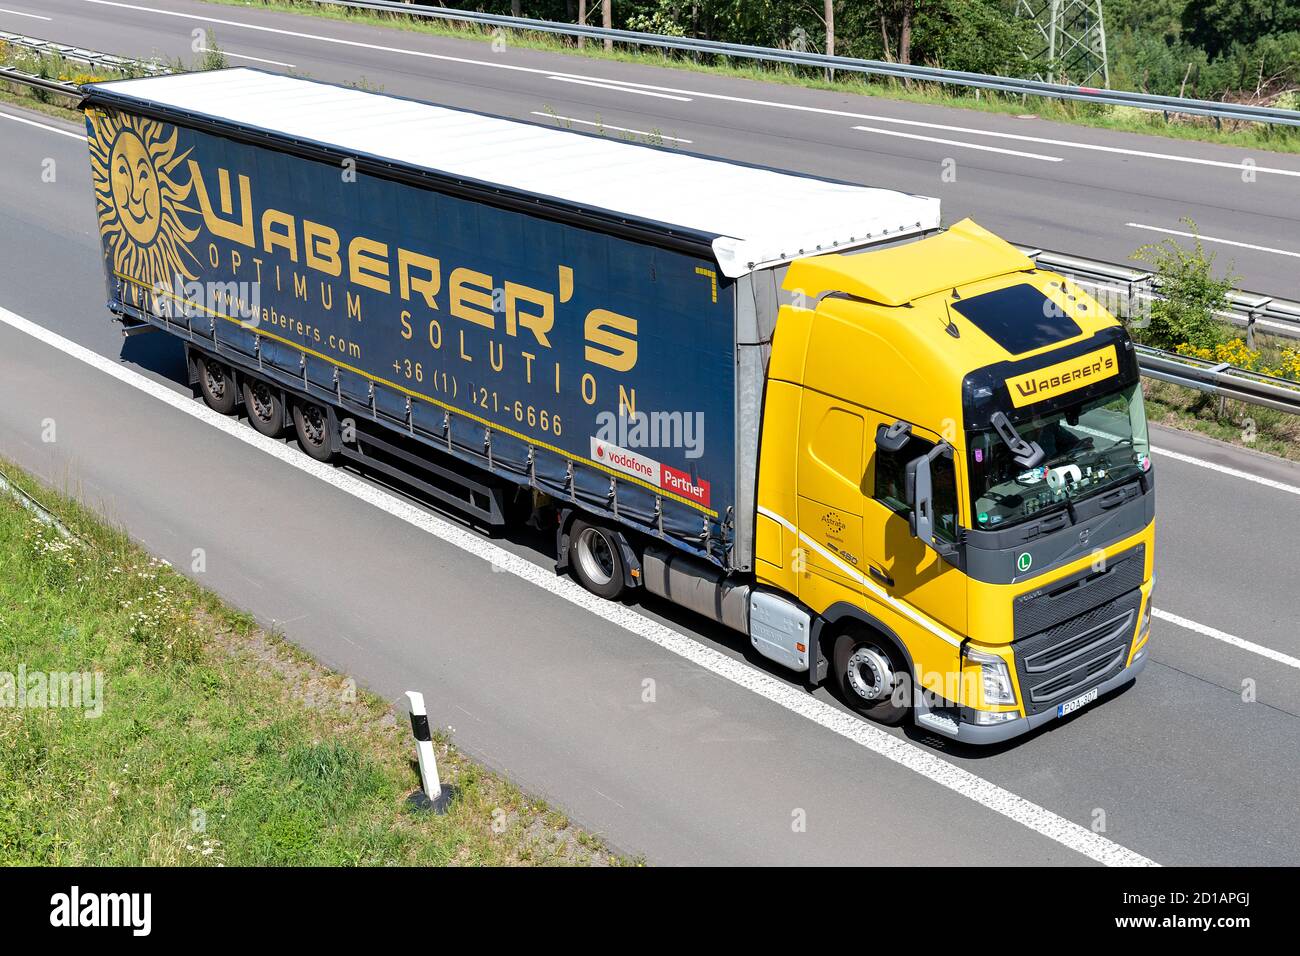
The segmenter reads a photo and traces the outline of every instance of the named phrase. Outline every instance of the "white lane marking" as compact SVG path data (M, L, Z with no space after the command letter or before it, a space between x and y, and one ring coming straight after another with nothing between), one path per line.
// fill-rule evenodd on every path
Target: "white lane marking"
M879 122L922 127L989 137L1101 152L1238 170L1249 170L1289 176L1300 177L1300 170L1258 166L1245 161L1237 162L1204 159L1196 157L1139 150L1075 141L1033 136L883 116L864 116L864 118Z
M52 21L51 17L23 12L4 8L0 8L0 14L7 14L31 18L46 21Z
M225 56L257 62L281 66L293 69L296 68L295 64L238 53L226 50L220 50L219 52ZM200 47L197 52L214 52L205 47Z
M1300 252L1284 250L1237 241L1203 235L1198 236L1203 241L1216 243L1258 251L1292 257L1300 258ZM1138 229L1151 231L1186 238L1198 238L1197 234L1187 231L1182 231L1132 222L1127 222L1126 226Z
M1300 659L1180 616L1154 607L1151 614L1155 617L1287 665L1300 669ZM1177 459L1195 465L1225 472L1233 476L1255 481L1293 493L1300 494L1300 488L1273 481L1188 456L1152 447L1151 451L1156 454ZM1079 430L1107 439L1118 440L1119 436L1109 435L1097 429L1079 426Z
M577 606L728 681L790 711L1094 861L1111 866L1156 866L1155 862L927 751L818 699L799 688L704 645L627 607L598 598L572 581L531 562L328 464L320 463L289 446L261 435L233 418L220 415L199 402L0 307L1 322L271 456L461 550Z
M609 124L540 111L531 111L530 115L567 122L591 126L597 128L629 133L687 144L692 144L692 140L649 131L645 131L617 126Z
M149 7L112 0L81 0L88 3L206 22L269 33L469 65L556 77L566 76L591 83L592 78L556 71L369 43L254 24ZM939 125L870 114L692 90L601 77L595 79L595 83L675 94L691 98L707 99L853 119L946 128ZM1242 170L1248 168L1261 172L1300 177L1300 171L1236 163L1063 140L1037 139L1046 144L1170 161ZM946 127L986 136L1032 139L1021 135L955 127Z
M892 130L888 130L865 126L853 126L854 130L873 133L888 136L918 140L983 151L1053 162L1062 162L1064 158L1054 156L971 143Z
M1199 623L1154 607L1151 613L1153 617L1176 625L1294 668L1300 669L1300 659Z
M633 93L640 95L686 102L691 102L690 97L676 95L628 86L609 84L601 81L565 75L551 74L547 78L551 80L583 85L616 92Z
M1230 467L1153 446L1150 450L1155 454L1245 480L1288 493L1300 495L1300 487L1295 486Z
M0 110L0 118L11 120L23 124L43 129L57 134L79 139L83 140L87 139L86 135L13 115Z
M87 3L141 12L159 16L167 16L266 33L383 52L407 55L436 60L546 76L561 75L555 71L449 55L372 43L319 34L315 34L240 21L163 9L112 0L81 0Z
M942 629L904 602L900 602L877 587L868 579L832 554L780 516L764 508L759 508L758 512L776 521L827 560L835 565L841 572L877 595L914 621L946 641L955 644L961 643L947 635ZM1247 640L1233 636L1219 630L1159 609L1152 608L1153 616L1225 642L1287 665L1300 668L1300 659Z

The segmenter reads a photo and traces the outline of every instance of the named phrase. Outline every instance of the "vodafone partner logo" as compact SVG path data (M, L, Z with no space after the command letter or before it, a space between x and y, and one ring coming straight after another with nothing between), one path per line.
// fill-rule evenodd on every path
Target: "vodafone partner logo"
M593 437L591 441L591 457L598 463L657 485L659 484L661 466L658 461L605 442Z
M702 505L708 506L709 502L709 482L702 480L693 480L689 474L663 464L661 474L660 486L665 489Z
M676 495L705 506L709 504L710 490L708 481L695 480L687 473L635 452L592 437L590 441L590 455L593 460L604 466L640 479Z

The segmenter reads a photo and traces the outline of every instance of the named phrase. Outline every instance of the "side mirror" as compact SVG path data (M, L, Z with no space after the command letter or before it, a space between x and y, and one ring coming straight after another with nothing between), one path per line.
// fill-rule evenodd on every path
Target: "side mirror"
M952 457L952 447L945 442L940 442L931 451L912 460L906 466L904 491L907 503L910 507L909 526L912 535L944 557L952 556L957 551L953 545L935 536L931 463L940 456Z
M926 543L930 542L933 536L933 523L932 478L929 454L914 459L907 464L905 475L905 490L907 501L910 507L909 527L913 536Z
M876 445L879 450L892 453L900 451L911 438L911 424L899 420L888 426L878 425L876 436Z

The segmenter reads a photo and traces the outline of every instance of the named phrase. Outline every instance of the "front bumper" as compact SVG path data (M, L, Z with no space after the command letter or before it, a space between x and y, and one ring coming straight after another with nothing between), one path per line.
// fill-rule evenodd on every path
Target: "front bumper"
M1057 719L1057 708L1053 707L1032 715L993 725L979 725L953 720L946 716L930 711L923 702L918 700L915 707L915 717L917 726L972 745L985 745L1005 741L1019 736ZM1150 653L1143 653L1125 669L1096 686L1100 697L1135 680L1146 665Z

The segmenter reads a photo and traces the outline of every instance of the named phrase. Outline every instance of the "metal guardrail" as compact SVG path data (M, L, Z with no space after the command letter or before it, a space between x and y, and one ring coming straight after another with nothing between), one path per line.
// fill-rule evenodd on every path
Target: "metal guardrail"
M1210 393L1220 397L1271 408L1294 414L1300 414L1300 383L1251 372L1222 363L1213 362L1138 345L1139 365L1143 376Z
M1021 247L1022 251L1045 267L1068 276L1102 301L1110 310L1127 318L1140 315L1154 301L1160 298L1159 277L1149 271L1033 248ZM1252 346L1256 328L1265 325L1272 334L1300 339L1300 302L1259 293L1238 290L1228 293L1228 308L1216 313L1219 319L1246 328L1248 344Z
M1131 107L1155 112L1199 115L1221 120L1245 121L1300 127L1300 111L1088 87L823 54L809 51L764 47L693 38L671 36L438 7L419 7L396 0L309 0L321 6L394 13L420 18L471 23L483 26L594 39L629 45L652 47L856 73L989 90L1016 95L1025 95Z
M78 100L81 95L80 90L73 84L47 78L9 67L0 67L0 82L10 82L49 92L65 95Z
M27 51L35 55L57 57L70 61L81 63L104 70L135 75L159 75L172 72L167 65L157 61L129 58L54 42L30 36L0 31L0 43Z
M1144 346L1138 346L1140 371L1149 377L1249 403L1300 415L1300 384L1246 370ZM1113 313L1129 320L1159 297L1155 275L1118 265L1026 247L1025 252L1040 265L1066 275L1103 303ZM1300 339L1300 303L1238 291L1230 296L1231 308L1220 315L1246 327L1249 337L1261 316ZM81 93L75 85L35 76L7 68L0 68L0 81L14 82L79 98Z
M57 57L66 61L84 64L98 70L113 72L131 76L156 76L171 72L170 68L159 62L128 58L93 50L61 44L35 37L0 31L0 45L25 51L37 57ZM0 80L22 85L79 100L81 95L78 85L53 78L46 77L10 66L0 66Z
M1144 376L1232 399L1300 415L1300 383L1228 365L1145 346L1138 346L1139 365ZM1152 273L1115 264L1035 249L1023 249L1038 264L1068 277L1114 314L1138 327L1153 302L1161 298L1158 277ZM1278 335L1300 340L1300 303L1245 291L1230 292L1228 309L1216 313L1219 318L1245 328L1248 346L1253 347L1256 327L1262 324Z

